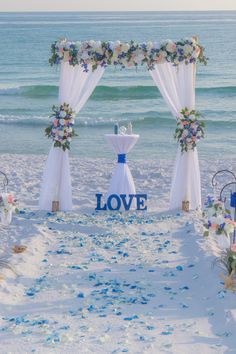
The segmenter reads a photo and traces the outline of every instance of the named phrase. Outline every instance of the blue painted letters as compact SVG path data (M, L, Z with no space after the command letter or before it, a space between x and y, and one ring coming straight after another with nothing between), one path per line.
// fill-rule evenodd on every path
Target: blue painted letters
M118 194L113 194L109 196L106 203L102 204L102 199L103 195L101 194L96 194L97 202L97 206L95 210L102 211L109 210L113 211L117 211L122 210L129 211L132 205L134 206L135 200L136 198L136 210L140 210L143 211L147 210L147 206L145 205L145 201L147 201L147 195L145 194L130 194L128 195L124 194L116 195Z

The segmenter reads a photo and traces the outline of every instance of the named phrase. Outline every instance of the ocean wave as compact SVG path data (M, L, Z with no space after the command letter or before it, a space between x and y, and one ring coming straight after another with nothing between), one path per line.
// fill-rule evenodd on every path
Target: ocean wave
M185 24L189 23L191 25L195 23L200 24L198 23L204 24L213 23L232 23L236 22L236 20L234 17L230 18L198 18L198 19L191 16L189 19L179 18L179 19L171 17L167 19L164 19L159 17L155 19L149 19L151 18L143 19L135 19L128 17L127 20L124 16L120 17L115 17L107 19L98 19L96 15L96 17L90 18L85 19L81 18L77 20L71 19L66 20L64 19L60 20L51 18L47 20L44 19L40 20L9 20L9 19L0 21L0 25L4 25L8 24L15 25L51 25L49 26L56 25L80 25L91 24L91 19L93 24L127 24L131 25L132 24L142 24L146 25L155 24L155 25L160 24L166 24L173 23L180 24L184 23Z
M98 116L93 116L79 115L76 120L76 125L82 127L111 126L117 121L121 124L130 121L136 126L161 128L166 127L175 127L175 120L169 111L150 111L152 110L141 113L131 112L123 112L117 113L113 118L106 116L96 115ZM28 116L22 115L0 115L0 125L5 125L23 127L30 127L35 128L40 127L43 129L49 122L48 116ZM204 111L204 115L206 120L206 126L210 128L233 128L236 124L236 111L227 112L225 111Z
M137 100L154 99L161 96L159 90L154 86L108 86L102 85L97 87L91 97L91 100L100 101L107 101L130 100ZM57 97L58 93L58 86L54 85L28 85L30 86L25 86L0 88L0 96L19 96L33 98L40 98L52 96L53 97ZM236 96L236 86L223 86L221 87L201 87L196 89L198 95L218 95L220 96L225 95Z
M52 96L56 96L58 93L58 86L50 85L24 85L26 86L13 87L9 87L3 88L5 87L0 87L0 96L23 96L37 98L37 97Z
M94 116L79 115L76 119L76 125L85 127L100 126L108 126L112 125L118 121L121 125L123 121L124 122L131 121L136 124L148 124L152 123L155 124L156 122L161 125L165 124L169 124L175 122L170 112L166 111L159 112L155 111L147 111L142 113L130 112L122 112L118 113L117 112L113 119L109 116L104 116L100 115ZM0 114L0 124L10 125L25 126L30 126L34 127L41 126L46 126L49 122L48 116L35 116L15 115L6 115Z

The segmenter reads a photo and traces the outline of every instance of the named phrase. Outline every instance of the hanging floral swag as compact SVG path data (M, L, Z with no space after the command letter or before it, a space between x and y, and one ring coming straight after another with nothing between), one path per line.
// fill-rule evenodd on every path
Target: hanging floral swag
M153 69L156 64L169 62L176 66L182 63L188 64L197 62L197 61L206 65L208 59L204 54L204 49L198 42L197 36L190 38L186 38L175 42L171 40L164 41L159 44L151 41L142 43L138 43L134 41L126 42L114 41L116 42L108 41L96 41L92 40L81 42L80 41L74 42L62 39L53 43L51 47L52 54L49 60L50 65L59 64L63 61L68 63L73 66L80 65L84 68L84 71L88 71L88 65L92 65L92 70L94 70L99 66L105 67L109 65L118 66L122 68L129 67L136 67L140 65L146 65L149 69Z
M189 110L187 107L181 110L180 114L177 118L177 126L174 137L176 138L180 145L182 153L190 150L194 150L196 146L198 141L204 137L204 132L205 122L199 118L203 117L200 113L194 110Z
M75 113L70 106L66 102L58 107L54 105L52 108L53 113L50 116L51 122L49 126L45 129L45 133L47 137L53 139L54 143L54 147L60 147L65 151L66 149L70 149L70 145L72 137L76 136L74 128L74 123Z

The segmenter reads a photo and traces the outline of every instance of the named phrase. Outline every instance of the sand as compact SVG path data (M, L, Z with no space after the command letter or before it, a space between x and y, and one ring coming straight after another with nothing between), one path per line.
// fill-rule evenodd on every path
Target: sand
M203 237L201 227L200 212L184 213L180 211L168 212L168 201L173 161L134 161L129 164L136 184L137 192L148 194L148 211L136 213L95 212L95 193L106 192L115 162L102 159L89 159L71 158L74 204L73 212L56 214L39 211L37 205L45 156L21 155L1 155L0 169L8 174L10 181L9 189L14 192L19 200L20 214L14 216L12 224L7 227L0 227L0 258L7 258L17 273L17 277L9 270L0 270L5 279L0 280L0 353L156 353L236 353L236 294L225 290L220 274L224 272L213 264L220 251L213 239ZM235 161L201 161L202 187L203 200L212 191L210 183L212 174L219 168L236 168ZM27 245L26 251L17 255L11 251L14 245Z

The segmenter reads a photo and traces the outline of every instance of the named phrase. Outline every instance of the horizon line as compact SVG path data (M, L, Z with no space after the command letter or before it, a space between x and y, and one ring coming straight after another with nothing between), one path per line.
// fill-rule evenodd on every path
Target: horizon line
M148 13L153 12L231 12L236 11L236 7L235 9L229 9L225 10L221 9L209 9L199 10L201 9L195 10L197 9L189 10L16 10L7 10L1 11L0 9L0 13L40 13L38 12L45 13L49 13L54 12L54 13L58 12L63 13L70 13L68 12L79 13L83 12L92 13L97 12L101 13L108 12L106 13L113 12L144 12Z

